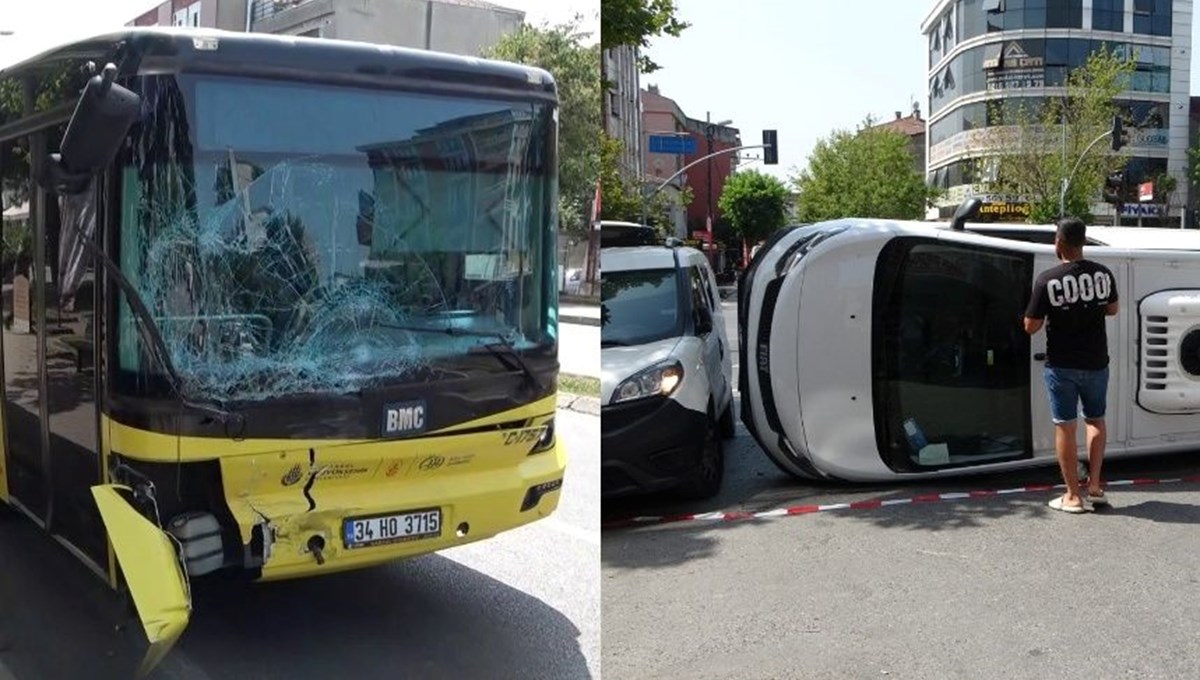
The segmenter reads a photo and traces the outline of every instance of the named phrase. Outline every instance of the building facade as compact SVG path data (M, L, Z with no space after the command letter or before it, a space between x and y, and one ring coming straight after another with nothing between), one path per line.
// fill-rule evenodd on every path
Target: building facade
M525 18L524 12L480 0L254 0L249 4L244 0L167 0L158 7L147 12L128 24L142 26L195 26L219 29L350 40L429 50L466 56L478 56L505 36L518 30Z
M126 24L130 26L182 26L212 28L234 31L247 31L247 3L243 0L166 0L159 5Z
M609 86L603 104L606 135L623 143L618 165L622 177L633 182L639 182L643 176L641 142L642 137L641 130L642 117L640 95L640 73L637 48L633 46L618 46L604 51L602 59L602 77Z
M251 31L342 39L422 49L466 56L478 56L505 36L518 30L525 20L524 12L481 0L253 0Z
M688 171L687 184L692 189L693 199L687 210L687 222L689 231L705 230L710 214L714 224L722 218L718 203L727 178L734 172L738 164L737 151L718 155L693 167ZM684 166L711 153L742 146L739 129L725 125L717 125L708 121L689 118L685 121L687 130L696 141L696 153L684 156Z
M690 136L686 126L687 118L675 101L660 94L657 86L651 85L647 90L641 90L642 114L642 166L645 172L644 182L651 190L667 181L685 166L684 155L650 152L650 136ZM661 190L673 200L671 222L673 234L680 239L689 237L687 230L686 206L680 204L681 191L687 186L687 172L683 172Z
M1155 222L1180 225L1189 195L1186 181L1192 17L1192 0L937 0L921 27L928 44L928 120L926 150L928 182L946 190L936 214L945 219L959 202L974 195L984 199L986 214L1021 217L1024 197L996 195L988 191L986 163L979 163L991 152L986 128L1003 125L1004 109L1021 102L1035 109L1046 99L1064 97L1067 73L1085 63L1091 53L1102 46L1137 59L1129 88L1116 102L1131 132L1126 178L1136 184L1166 173L1177 179L1178 188L1165 202L1122 206L1120 224L1138 225L1144 217L1156 217ZM1092 211L1098 220L1112 224L1113 207L1100 201L1100 187Z
M896 111L894 119L878 124L872 127L891 130L904 135L909 138L909 148L914 160L914 166L918 172L924 174L926 169L926 121L922 119L919 105L914 104L911 114L905 117L901 111Z

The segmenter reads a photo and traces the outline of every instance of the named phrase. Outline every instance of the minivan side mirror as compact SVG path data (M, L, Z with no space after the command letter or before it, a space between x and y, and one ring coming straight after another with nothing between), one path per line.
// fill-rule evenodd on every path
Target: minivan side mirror
M707 307L701 306L696 308L695 323L695 331L698 336L705 335L712 332L713 328L713 317L711 312Z
M48 155L42 180L47 189L58 193L77 194L86 190L92 178L104 171L113 161L121 144L140 111L141 101L138 95L114 82L118 68L109 62L101 72L88 80L65 131L59 153Z

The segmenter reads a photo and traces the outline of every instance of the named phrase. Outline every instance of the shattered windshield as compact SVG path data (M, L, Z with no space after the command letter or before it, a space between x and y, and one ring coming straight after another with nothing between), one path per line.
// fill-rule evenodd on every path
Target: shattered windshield
M189 395L220 400L252 400L306 392L354 392L381 382L427 379L436 370L506 370L502 363L478 359L482 345L505 341L523 352L554 352L556 343L554 275L555 121L551 104L242 79L166 75L137 80L144 108L121 166L121 219L117 238L120 266L148 306ZM119 309L118 378L127 390L144 391L163 375L140 339L127 301Z

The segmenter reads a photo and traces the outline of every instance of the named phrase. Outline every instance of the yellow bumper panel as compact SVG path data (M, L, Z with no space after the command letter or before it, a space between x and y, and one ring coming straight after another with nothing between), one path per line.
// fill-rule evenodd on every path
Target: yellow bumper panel
M139 677L145 676L164 658L189 623L191 605L188 588L173 540L132 507L118 491L129 491L128 487L116 485L92 486L92 491L113 547L131 593L150 645L139 671Z
M359 568L478 541L548 516L557 508L567 454L560 443L533 455L529 452L549 415L535 418L526 430L489 432L337 446L220 458L226 499L247 545L256 529L265 540L261 580L293 578ZM408 513L435 513L437 527L418 537L404 537L373 545L353 545L347 534L347 519L398 516L402 526Z

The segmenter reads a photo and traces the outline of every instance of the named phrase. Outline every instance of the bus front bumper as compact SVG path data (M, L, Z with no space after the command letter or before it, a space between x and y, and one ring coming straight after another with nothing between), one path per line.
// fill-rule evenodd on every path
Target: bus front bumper
M248 567L258 566L263 581L303 577L361 568L399 559L417 556L477 541L549 516L558 506L565 467L565 449L558 441L548 450L530 455L514 466L470 470L439 475L436 470L422 471L414 461L415 476L388 478L386 469L358 484L332 480L303 478L287 489L268 494L229 493L231 484L226 481L228 505L241 531ZM368 531L357 530L353 520L382 519L382 526L403 532L405 523L422 534L418 536L380 535L381 522L376 520ZM241 478L252 470L227 470L254 464L234 458L221 462L225 480ZM356 538L378 542L355 543Z

